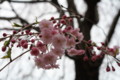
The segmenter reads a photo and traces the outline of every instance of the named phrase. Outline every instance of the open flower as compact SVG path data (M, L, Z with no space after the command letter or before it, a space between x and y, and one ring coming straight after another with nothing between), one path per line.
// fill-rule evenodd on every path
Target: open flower
M49 29L53 28L53 23L51 21L47 20L43 19L45 20L40 21L39 26L40 29L50 28Z
M35 57L34 61L35 61L36 66L39 68L44 68L45 66L44 61L42 57Z
M52 49L53 54L57 55L55 56L60 56L61 57L64 53L64 49L59 48L56 48Z
M76 43L74 38L67 38L66 48L67 47L68 48L75 47L75 45Z
M83 39L84 38L83 33L78 33L77 37L80 43L82 41Z
M50 53L44 54L43 55L44 63L47 65L51 64L55 64L57 59L57 56L52 53L48 52Z
M56 34L53 38L52 42L54 47L57 48L65 48L66 44L66 40L65 36L60 34Z
M52 42L52 35L51 30L47 29L43 29L41 32L42 37L41 38L42 41L46 44L48 44Z
M72 49L66 50L68 51L68 55L72 56L79 55L83 55L85 52L85 50L78 50L74 48L70 48Z

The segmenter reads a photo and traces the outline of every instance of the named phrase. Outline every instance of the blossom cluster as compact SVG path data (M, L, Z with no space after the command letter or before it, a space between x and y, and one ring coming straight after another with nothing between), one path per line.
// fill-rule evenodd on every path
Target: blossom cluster
M22 28L22 29L17 31L13 31L12 35L5 33L3 33L3 38L0 38L0 41L6 40L3 45L2 50L3 52L7 52L7 55L2 57L3 58L10 58L11 60L11 53L12 47L16 44L18 48L28 49L29 50L31 55L34 56L34 61L37 67L39 68L48 69L55 68L59 68L59 64L57 64L57 60L61 59L62 56L66 54L71 57L78 55L80 56L83 55L83 61L87 61L90 60L94 62L95 61L98 59L102 58L105 54L115 57L119 54L119 47L115 46L114 48L109 48L103 43L101 43L101 46L97 46L96 43L95 43L90 40L88 41L84 40L84 36L82 32L80 32L80 28L73 28L75 27L71 26L72 18L68 17L64 15L62 18L58 19L54 19L54 17L51 17L50 21L45 19L38 22L34 24L38 24L39 28L39 32L36 33L31 31L31 28L27 30ZM84 43L85 48L77 49L76 50L76 45L81 45L79 44ZM93 48L96 48L101 52L98 56L96 53ZM110 71L110 67L108 65L106 69L108 71ZM112 70L115 71L114 67L112 65ZM120 65L119 61L118 63L117 61L118 65ZM25 37L27 38L22 38ZM17 26L19 26L18 24ZM91 56L88 56L89 55Z
M37 66L43 68L47 69L52 68L58 68L58 64L56 64L56 62L61 56L65 54L65 51L67 51L67 54L71 56L77 55L81 55L85 53L85 50L80 49L80 50L75 49L75 45L78 43L79 43L83 40L84 36L83 35L78 28L74 29L72 26L68 25L68 26L64 28L60 28L59 24L53 25L53 22L52 22L48 20L42 20L41 22L40 20L39 27L41 32L40 33L41 38L40 39L37 43L35 47L32 48L31 53L33 55L35 55L35 62ZM65 24L65 23L62 19L61 24ZM75 41L78 40L77 42Z
M65 53L69 55L70 56L81 55L85 54L85 50L81 49L77 50L78 49L75 49L76 44L81 43L84 37L82 33L79 28L73 28L70 24L72 20L71 18L67 18L66 16L63 16L60 20L56 21L53 16L51 19L52 20L42 20L38 23L39 25L39 31L41 32L35 33L30 30L32 29L25 30L13 31L13 33L14 34L10 35L6 33L3 33L3 39L8 38L10 38L9 39L5 41L3 48L2 46L2 50L3 52L7 51L7 55L2 58L11 58L11 52L9 55L9 53L14 45L17 44L18 49L19 48L28 49L30 50L30 54L35 57L34 58L35 64L36 64L38 68L48 69L55 68L59 68L59 65L57 64L57 60L59 60ZM26 36L26 39L22 37L25 36Z

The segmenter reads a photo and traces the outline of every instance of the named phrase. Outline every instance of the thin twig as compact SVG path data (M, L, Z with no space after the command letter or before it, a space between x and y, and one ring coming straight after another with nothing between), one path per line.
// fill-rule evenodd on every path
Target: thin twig
M17 59L26 53L30 51L31 50L28 50L23 53L17 56L16 58L12 59L12 61L8 62L5 66L0 69L0 72L10 64Z

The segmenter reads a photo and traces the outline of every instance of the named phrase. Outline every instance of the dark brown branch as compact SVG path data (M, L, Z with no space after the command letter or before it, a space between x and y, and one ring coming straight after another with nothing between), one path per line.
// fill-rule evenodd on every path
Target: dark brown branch
M31 1L27 1L23 0L25 1L20 0L22 1L16 0L2 0L0 3L4 3L2 2L6 1L14 3L34 3L45 2L49 2L51 1L43 0Z
M74 0L67 0L68 4L68 9L70 10L68 10L70 15L76 15L74 14L80 15L76 8L76 6L74 2ZM78 25L80 26L81 20L80 22L80 18L77 18Z
M0 17L0 20L11 20L18 19L18 17Z
M105 44L107 46L111 40L111 39L113 35L118 21L120 16L120 9L117 14L113 20L112 25L111 23L110 29L108 33L108 36L106 37Z
M13 6L10 2L10 6L12 10L16 15L16 16L24 26L24 24L29 24L26 20L20 17L13 7Z

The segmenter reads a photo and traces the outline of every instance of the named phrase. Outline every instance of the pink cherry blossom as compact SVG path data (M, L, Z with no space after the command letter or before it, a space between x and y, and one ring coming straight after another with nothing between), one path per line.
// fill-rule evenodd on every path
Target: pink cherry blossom
M46 45L39 41L38 41L36 45L38 49L42 52L46 52L47 48Z
M60 34L56 34L53 38L52 42L54 47L57 48L65 48L66 46L66 39L64 35Z
M42 37L41 38L42 41L46 44L48 44L52 42L52 37L51 30L47 29L43 29L41 32Z
M52 49L53 54L57 55L55 56L60 56L61 57L64 53L64 49L59 48L56 48Z
M54 29L51 31L51 33L53 36L57 34L58 34L58 30Z
M68 55L74 56L77 55L82 55L86 52L83 50L78 50L74 48L70 48L72 49L66 50L68 51Z
M68 48L75 47L76 43L74 38L67 38L66 48L67 47Z
M78 33L77 37L80 43L82 41L83 39L84 38L83 33Z
M48 52L50 53L44 54L43 55L44 62L46 65L51 64L55 64L57 59L57 56L52 53Z
M71 34L75 36L78 36L80 29L78 28L71 30Z
M84 50L81 49L76 51L78 52L77 55L81 55L85 54L85 50Z
M70 48L72 49L66 50L68 51L68 55L73 56L77 55L78 53L76 49L74 48Z
M44 51L45 53L47 49L46 45L42 45L44 46L38 47L38 48L40 51L44 53Z
M42 57L35 57L34 61L35 61L36 66L39 68L44 68L45 66L44 62Z
M53 23L51 21L47 20L43 19L45 20L40 21L39 25L40 29L42 29L49 28L49 29L53 28Z

